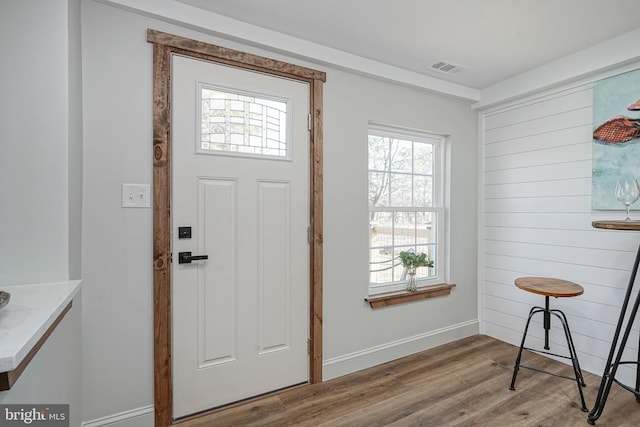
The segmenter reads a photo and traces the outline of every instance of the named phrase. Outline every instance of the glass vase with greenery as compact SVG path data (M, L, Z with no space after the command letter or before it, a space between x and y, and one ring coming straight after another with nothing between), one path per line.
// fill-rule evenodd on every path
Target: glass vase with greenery
M399 256L403 266L407 271L408 279L406 290L413 292L417 290L415 274L416 276L416 269L420 267L433 267L434 263L432 260L428 259L426 253L416 253L412 251L401 251Z

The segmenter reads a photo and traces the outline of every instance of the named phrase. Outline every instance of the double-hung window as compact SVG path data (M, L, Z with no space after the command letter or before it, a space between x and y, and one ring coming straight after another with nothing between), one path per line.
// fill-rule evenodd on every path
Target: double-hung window
M443 282L445 265L444 244L443 240L445 227L444 192L445 137L428 133L374 124L370 124L368 136L368 188L369 218L369 294L374 294L405 289L408 278L399 256L402 251L425 253L434 263L434 267L419 267L416 276L419 287Z

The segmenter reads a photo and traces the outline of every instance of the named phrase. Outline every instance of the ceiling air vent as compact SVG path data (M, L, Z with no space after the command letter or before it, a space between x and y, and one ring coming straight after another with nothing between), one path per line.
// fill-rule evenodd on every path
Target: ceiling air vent
M455 74L466 68L459 65L451 63L448 61L440 61L431 65L431 68L448 74Z

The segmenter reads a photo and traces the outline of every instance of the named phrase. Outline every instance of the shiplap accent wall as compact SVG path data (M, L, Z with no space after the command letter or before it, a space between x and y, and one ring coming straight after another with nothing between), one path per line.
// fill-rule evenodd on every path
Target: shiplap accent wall
M640 233L629 231L610 231L591 228L592 220L625 218L622 211L591 211L591 197L593 84L586 84L500 106L480 112L481 163L479 260L481 311L481 328L485 334L519 346L528 313L532 305L544 306L544 298L518 289L513 282L520 276L549 276L573 281L585 287L585 293L580 297L551 299L551 307L563 310L567 316L582 368L587 371L601 375L605 364L640 237ZM560 323L552 318L551 349L556 351L567 349ZM530 329L528 344L542 345L543 331L540 315ZM638 333L636 325L627 348L628 360L633 360L638 350ZM633 370L622 367L616 377L632 384ZM632 215L640 220L640 212Z

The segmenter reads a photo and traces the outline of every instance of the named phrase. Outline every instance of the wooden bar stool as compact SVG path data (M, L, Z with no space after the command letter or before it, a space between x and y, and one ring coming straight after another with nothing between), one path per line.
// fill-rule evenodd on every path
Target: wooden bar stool
M515 364L510 390L515 390L515 383L519 369L524 368L568 379L576 382L584 413L588 411L586 406L582 388L586 386L578 360L574 344L570 332L566 316L562 311L549 308L549 297L573 297L583 294L585 288L575 283L554 278L532 277L523 277L515 279L515 285L522 290L545 296L545 307L534 306L530 311ZM544 345L544 350L550 350L549 339L549 332L551 325L551 315L557 316L563 327L569 352L569 356L562 355L540 350L525 347L525 342L530 322L533 316L538 313L543 313L543 324L545 332ZM571 360L574 372L574 378L557 374L521 364L522 353L525 349L537 353L546 354Z

